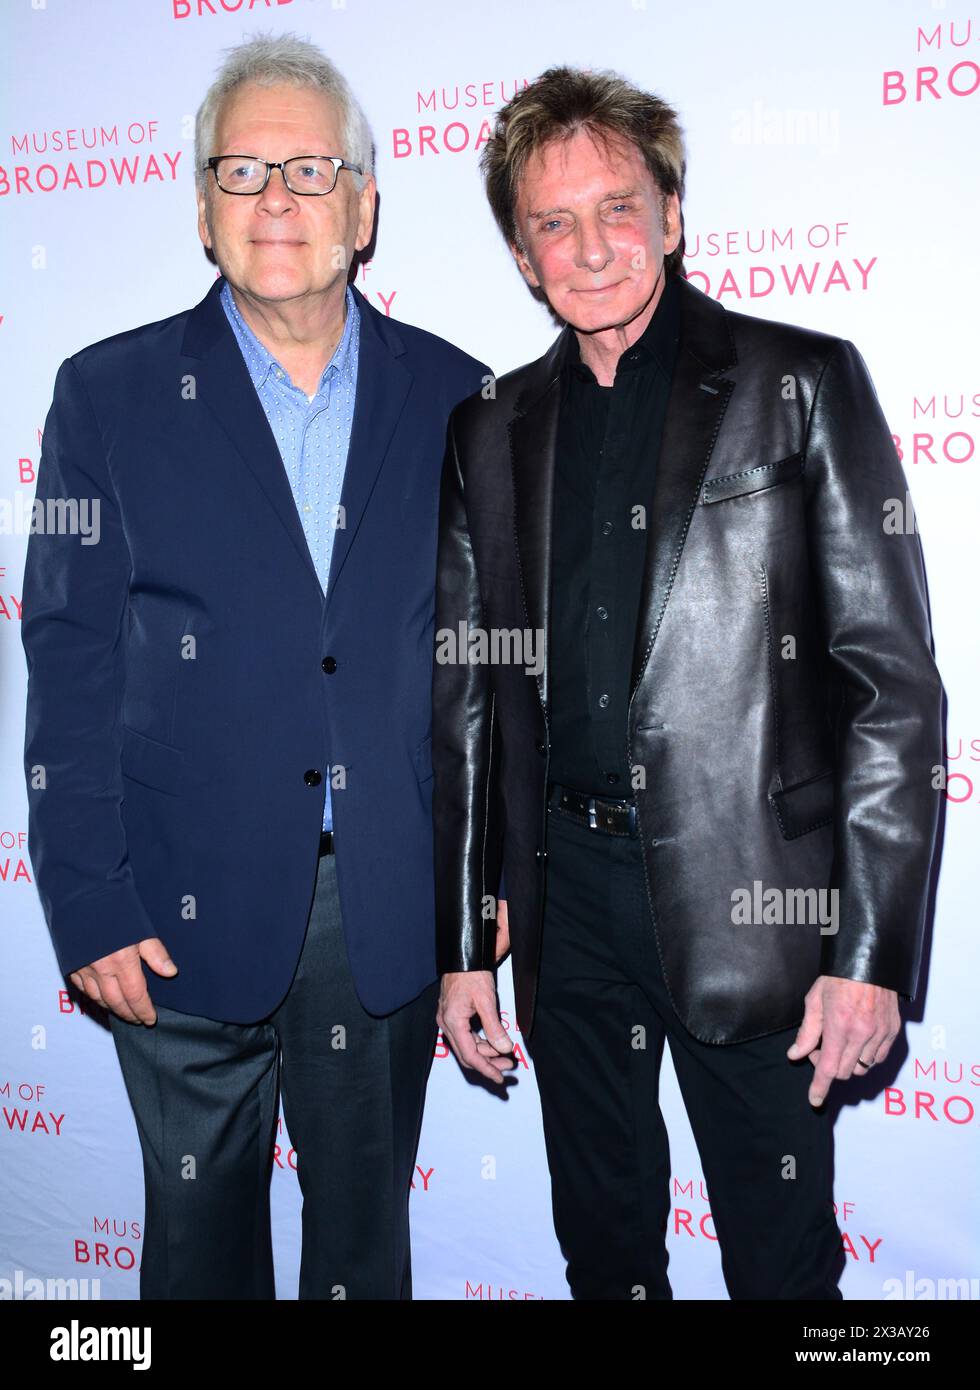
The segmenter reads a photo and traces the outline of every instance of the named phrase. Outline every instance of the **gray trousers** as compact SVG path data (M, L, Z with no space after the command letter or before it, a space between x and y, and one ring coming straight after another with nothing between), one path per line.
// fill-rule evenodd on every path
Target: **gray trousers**
M110 1013L110 1024L139 1133L143 1156L146 1206L140 1288L142 1299L275 1299L269 1194L279 1105L279 1088L303 1197L300 1299L407 1299L412 1297L408 1206L424 1093L436 1036L437 981L397 1012L380 1018L366 1014L354 991L342 928L334 856L320 859L315 894L298 969L286 997L269 1018L251 1026L220 1022L159 1007L154 1027L128 1023Z

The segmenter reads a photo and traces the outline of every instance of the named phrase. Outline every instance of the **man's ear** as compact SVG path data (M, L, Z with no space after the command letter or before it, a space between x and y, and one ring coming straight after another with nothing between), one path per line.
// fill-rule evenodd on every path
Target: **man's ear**
M375 176L366 174L364 184L358 194L358 223L354 246L357 251L363 250L370 242L373 233L376 209L377 188Z
M662 222L665 245L664 250L667 255L671 254L680 243L681 232L680 201L677 193L663 196L662 203Z
M205 248L211 249L211 242L210 233L207 225L206 210L206 194L202 191L198 189L197 194L198 218L198 234Z
M509 248L522 275L528 284L533 288L540 288L540 283L532 267L525 251L513 241L509 243Z

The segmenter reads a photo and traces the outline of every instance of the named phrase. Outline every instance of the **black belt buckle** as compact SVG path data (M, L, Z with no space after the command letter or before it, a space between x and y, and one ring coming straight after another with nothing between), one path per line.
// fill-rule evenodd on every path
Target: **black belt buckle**
M549 803L557 811L601 834L634 837L638 835L637 807L631 799L615 799L590 796L556 784L551 784Z
M320 837L319 858L334 854L334 837L332 831L321 831Z

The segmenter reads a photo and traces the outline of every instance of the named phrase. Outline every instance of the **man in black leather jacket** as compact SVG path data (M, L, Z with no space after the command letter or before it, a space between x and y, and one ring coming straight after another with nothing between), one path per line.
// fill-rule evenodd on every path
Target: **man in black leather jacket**
M460 1062L499 1083L513 1062L496 1006L493 969L511 948L518 1015L539 1082L557 1228L575 1298L671 1298L663 1236L669 1209L669 1150L656 1087L666 1039L702 1161L727 1285L732 1298L839 1299L840 1233L833 1214L829 1085L883 1062L900 1027L898 997L916 994L939 801L942 686L933 658L920 539L906 517L906 481L862 357L847 339L727 311L683 279L683 145L674 110L612 75L553 68L504 106L482 160L489 201L523 276L566 326L548 353L458 406L451 417L441 503L433 746L441 1025Z

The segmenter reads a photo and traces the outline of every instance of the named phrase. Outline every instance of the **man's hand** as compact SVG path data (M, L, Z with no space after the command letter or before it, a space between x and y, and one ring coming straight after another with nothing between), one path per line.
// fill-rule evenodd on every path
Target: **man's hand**
M500 1020L496 1005L496 992L492 971L451 972L443 976L437 1018L437 1023L463 1068L473 1069L496 1084L503 1085L503 1073L517 1065L511 1054L512 1042ZM478 1015L485 1037L481 1038L471 1030L470 1023L474 1015Z
M811 1105L817 1106L823 1103L833 1081L846 1079L852 1075L865 1076L872 1065L885 1059L901 1027L896 992L879 986L834 976L819 976L805 998L805 1015L794 1042L786 1054L792 1061L807 1055L816 1069L808 1096Z
M496 918L497 932L496 938L495 959L498 965L510 948L508 912L506 899L499 899Z
M141 963L141 958L159 975L170 977L178 972L160 938L146 938L138 943L118 950L71 974L70 980L92 1000L129 1022L154 1025L157 1015L148 991Z

